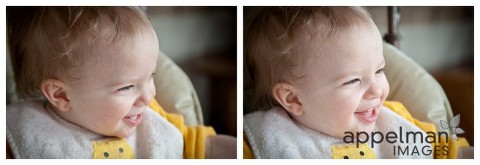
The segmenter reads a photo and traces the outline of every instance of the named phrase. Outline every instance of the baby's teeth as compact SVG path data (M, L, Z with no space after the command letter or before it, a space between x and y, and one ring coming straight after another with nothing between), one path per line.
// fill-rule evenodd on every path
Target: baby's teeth
M366 114L366 116L370 117L372 115L373 111L374 110L369 110Z
M137 119L137 115L130 117L130 120L136 120Z

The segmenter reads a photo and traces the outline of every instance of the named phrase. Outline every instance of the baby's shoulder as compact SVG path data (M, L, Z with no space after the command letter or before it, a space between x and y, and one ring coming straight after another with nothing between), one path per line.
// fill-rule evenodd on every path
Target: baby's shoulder
M279 107L273 107L270 109L258 110L244 115L244 118L261 117L281 116L283 116L287 115L285 110L283 108Z
M248 131L249 129L259 131L272 130L287 131L287 129L277 129L280 128L296 128L301 127L295 123L283 108L277 107L276 107L266 110L261 110L257 111L244 115L243 119L244 123L244 130Z
M45 112L45 108L47 104L48 103L44 100L27 100L23 101L20 101L12 103L6 106L6 110L7 120L9 119L9 116L12 117L14 116L25 115L25 113L41 113Z

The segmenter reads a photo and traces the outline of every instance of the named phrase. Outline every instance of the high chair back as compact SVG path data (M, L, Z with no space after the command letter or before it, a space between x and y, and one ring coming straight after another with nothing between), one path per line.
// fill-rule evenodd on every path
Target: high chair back
M390 94L386 99L400 101L414 117L422 121L433 123L436 125L437 131L443 131L450 132L450 130L443 130L440 123L441 120L448 121L453 115L451 107L447 97L442 87L427 71L405 54L395 47L387 43L384 43L384 55L386 62L385 73L390 86Z

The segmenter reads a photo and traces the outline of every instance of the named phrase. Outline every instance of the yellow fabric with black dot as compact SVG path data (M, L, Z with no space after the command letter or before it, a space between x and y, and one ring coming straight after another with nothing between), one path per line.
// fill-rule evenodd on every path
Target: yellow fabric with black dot
M153 100L149 107L165 118L177 128L179 129L182 134L184 138L184 153L183 157L187 159L205 159L205 144L207 136L212 136L217 135L215 131L212 127L202 126L187 126L184 124L184 120L182 116L177 114L169 114L160 106L156 100Z
M362 143L362 145L361 143L357 149L356 144L345 145L339 146L332 146L332 159L375 159L376 155L374 151L368 146L367 145Z
M440 140L435 140L436 143L432 144L432 148L437 148L440 150L434 150L434 159L454 159L458 157L457 152L460 147L468 147L469 145L468 141L464 137L459 137L458 140L454 140L448 135L448 141L440 135ZM421 129L426 132L437 132L435 125L430 123L420 121L414 118L403 105L402 103L394 101L385 101L384 106L389 108L394 112L403 117ZM443 147L447 147L448 150L446 154L442 151Z
M111 139L96 141L93 142L94 150L94 159L130 159L134 158L134 153L132 148L130 147L125 139L121 139L115 138L116 139Z
M243 139L244 137L243 146L243 158L246 159L253 159L255 158L248 142L249 141L245 139L247 139L247 137L244 133Z

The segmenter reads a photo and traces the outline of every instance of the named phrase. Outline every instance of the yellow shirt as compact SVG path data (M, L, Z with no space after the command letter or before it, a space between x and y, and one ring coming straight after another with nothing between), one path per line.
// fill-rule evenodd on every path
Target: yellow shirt
M177 128L179 129L183 136L184 140L184 150L183 157L187 159L205 159L205 141L208 136L217 135L212 127L202 126L203 125L195 126L187 126L184 124L184 120L182 116L177 114L173 114L165 112L163 108L160 106L156 100L153 100L149 107L166 119L171 123Z
M412 117L405 107L399 102L389 101L385 101L384 106L389 108L394 112L403 117L421 129L426 132L436 132L436 128L434 124L423 122L416 119ZM440 154L434 154L436 159L457 158L457 152L458 148L465 146L469 146L469 145L465 138L459 138L457 142L449 137L447 144L447 139L443 138L440 139L440 143L435 143L434 146L441 148L448 145L448 155ZM253 159L255 158L249 144L248 143L248 139L244 135L243 150L243 155L244 159Z

